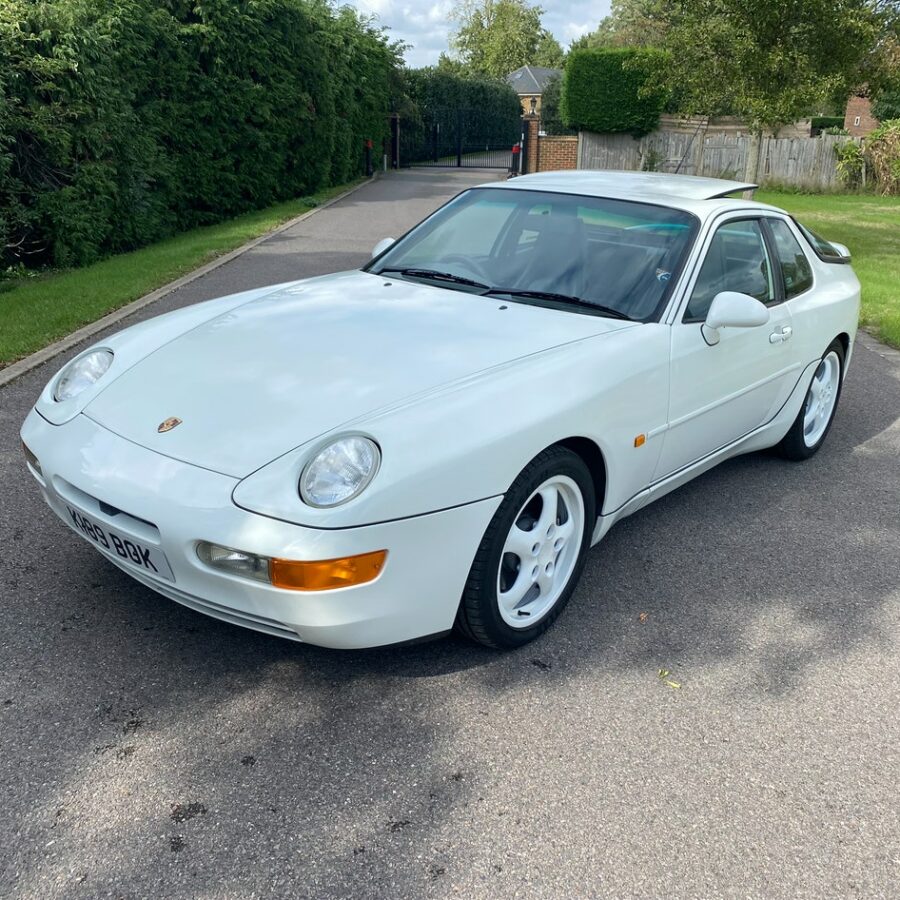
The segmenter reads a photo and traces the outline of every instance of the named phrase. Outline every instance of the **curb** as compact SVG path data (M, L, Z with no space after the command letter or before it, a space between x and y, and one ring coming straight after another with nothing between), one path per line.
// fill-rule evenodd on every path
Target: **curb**
M896 365L900 365L900 351L894 349L876 338L864 328L860 328L857 334L857 342L866 349L875 353L884 359Z
M272 237L288 229L377 180L377 174L361 183L254 239L222 255L192 271L78 329L65 337L15 362L0 370L0 387L4 386L92 336L128 317L136 312L247 252Z

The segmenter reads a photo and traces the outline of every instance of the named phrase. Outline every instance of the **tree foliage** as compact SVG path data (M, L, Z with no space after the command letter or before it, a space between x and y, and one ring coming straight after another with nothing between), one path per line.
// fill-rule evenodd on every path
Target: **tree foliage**
M789 3L772 3L767 0L613 0L611 12L594 31L574 41L570 49L654 46L670 50L673 65L662 77L671 91L670 110L708 115L731 114L747 118L757 131L772 129L808 113L839 112L843 107L850 89L869 85L874 95L894 84L900 69L900 4L895 0L793 0Z
M553 35L543 29L533 58L530 63L541 67L562 69L565 62L565 53L562 47Z
M900 86L896 89L887 89L877 94L873 99L872 110L874 117L881 121L900 119Z
M569 53L563 82L561 107L563 120L569 127L599 132L626 132L638 137L651 131L657 126L667 98L667 89L660 87L660 72L669 63L662 51L649 48L621 48L601 50L580 50Z
M529 64L555 67L562 61L563 51L557 41L542 27L541 18L543 11L539 6L533 6L526 0L461 0L451 14L458 27L451 40L451 46L467 70L474 74L500 79L524 65Z
M846 93L864 69L877 44L880 22L873 0L793 0L789 3L772 3L767 0L669 0L664 6L666 21L661 45L669 51L670 66L660 78L667 84L679 85L682 112L704 114L727 111L746 119L754 131L773 130L796 119L840 92Z
M156 240L170 233L344 181L361 171L363 141L382 137L399 64L399 48L347 7L336 11L322 0L16 0L4 0L0 12L0 241L4 262L79 264Z
M570 46L570 51L582 49L602 49L622 47L657 47L662 46L667 25L665 0L613 0L610 14L602 20L596 29L574 40Z
M553 135L577 133L577 130L568 126L563 119L561 107L562 97L562 86L563 78L561 74L552 78L545 84L541 99L541 127L547 133Z

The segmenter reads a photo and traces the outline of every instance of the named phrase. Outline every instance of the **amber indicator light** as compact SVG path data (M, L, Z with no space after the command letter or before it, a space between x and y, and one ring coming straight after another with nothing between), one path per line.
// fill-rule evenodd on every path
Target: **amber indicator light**
M300 561L274 558L270 560L270 581L273 586L289 590L306 591L329 590L361 584L374 580L383 569L387 554L386 549L349 557L317 561Z

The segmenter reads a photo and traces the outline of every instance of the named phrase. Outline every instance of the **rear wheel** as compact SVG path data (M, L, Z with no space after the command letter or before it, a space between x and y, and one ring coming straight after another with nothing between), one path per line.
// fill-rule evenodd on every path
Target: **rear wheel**
M578 455L563 447L553 447L539 454L516 479L495 514L483 538L469 574L457 618L457 628L469 638L494 648L515 648L543 634L569 600L583 568L596 516L593 481L585 464Z
M778 446L780 453L787 459L798 461L807 459L816 453L824 442L833 421L841 392L844 357L843 345L835 340L827 349L815 371L803 404L791 428Z

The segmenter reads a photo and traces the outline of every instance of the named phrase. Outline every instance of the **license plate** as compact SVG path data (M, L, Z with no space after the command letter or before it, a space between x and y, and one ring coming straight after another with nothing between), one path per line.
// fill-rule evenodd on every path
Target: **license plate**
M174 576L164 554L159 549L145 546L133 538L120 535L106 526L102 526L85 514L66 505L70 525L106 553L119 558L123 561L143 570L148 574L174 581Z

